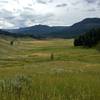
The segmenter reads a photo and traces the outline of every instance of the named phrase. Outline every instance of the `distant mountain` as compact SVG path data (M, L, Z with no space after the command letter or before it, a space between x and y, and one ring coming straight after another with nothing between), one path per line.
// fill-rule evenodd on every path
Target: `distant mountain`
M100 18L87 18L85 19L80 22L76 23L69 28L69 30L66 30L71 34L79 35L84 33L92 29L93 28L100 28Z
M42 38L55 38L60 37L58 38L63 38L66 36L62 35L64 33L62 33L64 29L65 31L66 27L67 26L56 26L52 27L45 25L34 25L36 26L22 28L18 29L14 29L8 30L7 31L17 35L26 35L30 36L34 38L39 38L37 39Z
M41 38L72 38L77 36L81 34L83 34L88 31L92 29L93 28L100 28L100 18L87 18L79 22L74 24L74 25L68 27L66 26L52 26L52 27L45 25L36 25L31 27L27 27L18 29L6 30L14 34L19 35L30 36L34 38L40 39Z

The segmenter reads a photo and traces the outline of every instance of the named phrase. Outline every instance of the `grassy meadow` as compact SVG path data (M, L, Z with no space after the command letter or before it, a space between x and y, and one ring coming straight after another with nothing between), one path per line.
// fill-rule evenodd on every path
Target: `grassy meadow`
M0 100L100 100L100 51L99 51L94 48L89 49L89 48L78 47L74 47L73 44L73 39L65 39L39 40L35 40L28 38L17 39L14 43L14 45L10 45L10 41L14 39L10 38L0 37ZM50 58L53 53L53 59Z

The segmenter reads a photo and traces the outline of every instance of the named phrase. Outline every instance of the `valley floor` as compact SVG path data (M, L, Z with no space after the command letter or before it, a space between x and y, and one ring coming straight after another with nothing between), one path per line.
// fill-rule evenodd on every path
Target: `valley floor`
M12 38L6 39L4 39L0 38L0 100L100 100L100 51L99 51L94 48L91 49L79 47L74 47L73 44L73 40L61 39L45 40L41 40L23 39L19 39L15 40L14 45L10 45L10 42ZM53 54L53 58L52 60L52 56Z

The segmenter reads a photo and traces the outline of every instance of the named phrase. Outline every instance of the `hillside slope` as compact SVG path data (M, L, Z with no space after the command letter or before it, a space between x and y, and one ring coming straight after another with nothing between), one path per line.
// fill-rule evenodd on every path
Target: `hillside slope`
M8 56L14 53L15 50L16 52L16 49L12 46L10 45L10 41L13 39L10 37L4 36L0 36L0 57L3 57Z

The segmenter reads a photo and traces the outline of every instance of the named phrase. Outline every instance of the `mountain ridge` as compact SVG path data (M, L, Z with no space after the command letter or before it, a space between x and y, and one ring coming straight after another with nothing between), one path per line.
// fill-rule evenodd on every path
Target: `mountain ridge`
M31 26L32 27L28 27L16 29L5 30L11 33L13 35L19 35L19 36L21 35L30 36L34 38L38 38L36 39L41 38L72 38L80 35L83 34L88 31L92 29L93 28L100 28L100 18L87 18L83 20L74 24L71 26L55 26L41 25L42 24Z

